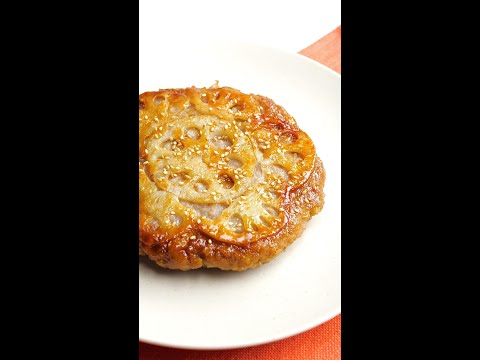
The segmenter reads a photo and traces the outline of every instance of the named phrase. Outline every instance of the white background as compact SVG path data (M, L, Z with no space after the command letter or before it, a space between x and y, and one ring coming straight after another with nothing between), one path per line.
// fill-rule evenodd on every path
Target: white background
M235 1L221 0L140 0L140 54L143 47L160 46L165 39L185 42L185 47L191 42L201 42L207 39L227 38L265 45L294 52L302 50L333 30L341 24L341 0L239 0ZM158 43L152 43L151 38L157 39Z

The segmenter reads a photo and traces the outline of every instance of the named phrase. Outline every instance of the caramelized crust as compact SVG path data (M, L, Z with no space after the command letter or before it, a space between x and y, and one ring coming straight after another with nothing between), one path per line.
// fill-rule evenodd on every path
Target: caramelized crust
M299 129L294 119L282 108L266 97L244 94L232 88L192 88L170 89L144 93L139 97L139 167L140 205L139 254L148 256L161 267L184 270L208 267L239 271L255 267L267 262L280 253L302 233L308 220L323 209L325 173L321 160L316 156L314 145L306 133Z

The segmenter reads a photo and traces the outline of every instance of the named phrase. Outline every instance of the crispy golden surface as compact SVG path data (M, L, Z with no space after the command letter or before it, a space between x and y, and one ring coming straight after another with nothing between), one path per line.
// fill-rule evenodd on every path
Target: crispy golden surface
M261 265L281 252L302 233L308 220L322 209L324 202L323 190L325 174L321 160L316 156L314 146L308 135L299 129L294 119L282 108L266 97L244 94L232 88L194 88L169 89L141 94L139 98L139 166L140 206L139 253L149 257L162 267L185 270L203 267L215 267L226 270L243 270Z

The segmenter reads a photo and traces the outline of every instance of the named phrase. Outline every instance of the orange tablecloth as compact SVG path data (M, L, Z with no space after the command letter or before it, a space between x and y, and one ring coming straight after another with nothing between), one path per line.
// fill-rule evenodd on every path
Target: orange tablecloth
M341 27L338 27L333 31L313 44L302 50L299 53L310 58L319 62L329 67L335 71L341 74Z
M182 350L150 345L140 342L139 347L139 360L146 360L154 359L191 360L249 360L253 359L266 360L337 360L341 359L341 314L329 321L302 334L272 343L248 348L229 350L207 351ZM307 48L303 49L300 53L321 63L340 73L341 69L341 28L339 27Z

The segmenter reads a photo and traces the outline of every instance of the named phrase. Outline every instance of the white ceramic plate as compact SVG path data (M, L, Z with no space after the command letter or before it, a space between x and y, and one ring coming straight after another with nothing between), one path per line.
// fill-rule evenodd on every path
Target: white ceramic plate
M139 312L140 340L154 344L187 349L222 349L252 346L277 340L297 334L325 322L341 312L341 219L340 208L341 155L340 151L341 133L341 81L339 75L319 64L302 56L264 47L228 41L207 42L197 35L190 41L166 42L161 35L148 47L144 42L140 49L140 92L172 87L209 86L219 79L220 86L231 86L244 92L265 95L284 107L297 121L300 127L311 136L326 169L325 204L323 211L309 222L303 235L274 260L256 269L239 272L226 272L214 269L205 269L186 272L163 270L144 258L139 261Z

